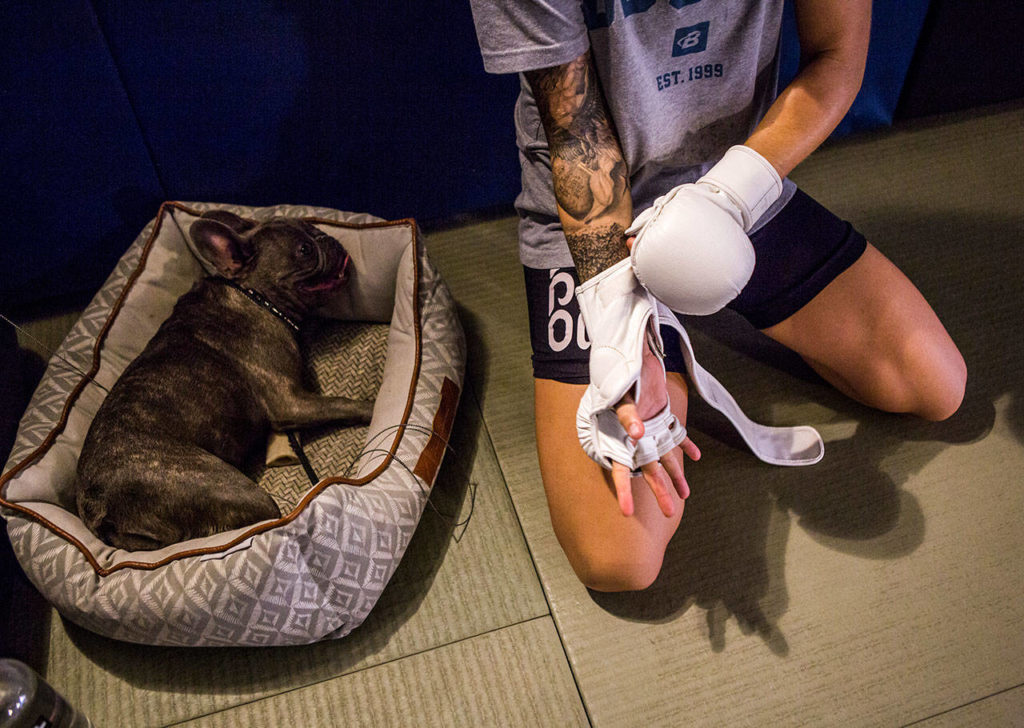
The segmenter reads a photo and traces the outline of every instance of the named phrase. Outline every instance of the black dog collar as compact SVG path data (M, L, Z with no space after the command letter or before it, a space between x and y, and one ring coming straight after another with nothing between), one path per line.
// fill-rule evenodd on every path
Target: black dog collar
M255 290L243 287L228 278L218 277L217 279L242 293L255 303L268 310L285 323L295 332L298 333L300 329L297 322L278 308L264 296Z

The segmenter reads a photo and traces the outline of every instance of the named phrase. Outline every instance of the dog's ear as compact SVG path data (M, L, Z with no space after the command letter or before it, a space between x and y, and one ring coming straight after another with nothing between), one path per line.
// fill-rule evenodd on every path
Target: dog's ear
M224 222L204 216L191 224L190 235L200 253L215 266L220 274L228 278L234 278L254 255L254 248L250 241L245 238Z
M201 218L220 222L230 228L236 233L240 235L245 233L256 227L258 223L256 221L244 218L225 210L211 210L202 214Z

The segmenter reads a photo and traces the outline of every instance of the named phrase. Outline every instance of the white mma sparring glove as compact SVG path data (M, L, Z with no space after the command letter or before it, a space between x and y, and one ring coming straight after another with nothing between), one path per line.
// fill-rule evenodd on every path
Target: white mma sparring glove
M754 268L755 254L747 233L754 224L782 194L782 181L775 169L765 158L749 147L738 145L730 148L718 163L695 183L678 186L656 200L653 206L640 214L626 232L627 236L637 236L631 251L632 266L639 281L658 299L677 312L694 315L705 315L717 312L737 296L749 280Z
M576 419L578 435L584 451L603 468L611 469L613 461L624 464L636 473L643 465L656 461L680 444L686 438L686 430L667 406L651 419L644 421L645 434L635 443L619 422L614 409L626 393L632 390L635 398L640 399L640 378L645 343L649 338L660 362L663 348L657 320L655 299L637 281L628 259L623 260L582 284L577 290L577 297L591 345L589 365L590 381L579 406Z

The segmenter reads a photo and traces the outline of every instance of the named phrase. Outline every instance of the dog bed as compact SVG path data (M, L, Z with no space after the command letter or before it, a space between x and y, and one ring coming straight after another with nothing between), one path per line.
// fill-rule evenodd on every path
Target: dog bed
M255 208L197 203L166 203L134 242L57 351L20 424L18 436L0 483L0 504L18 561L37 588L66 618L94 632L125 641L164 645L286 645L343 637L366 618L398 564L421 515L444 454L463 382L464 338L449 292L429 261L414 220L384 221L368 215L297 206ZM184 231L202 212L221 208L258 221L279 215L305 218L341 241L351 256L349 284L327 311L331 319L308 332L309 377L324 394L377 398L369 427L327 427L303 434L303 449L314 477L301 465L267 468L259 480L281 506L282 518L152 551L128 552L101 543L76 516L73 491L77 457L93 415L122 370L144 347L181 295L205 272Z

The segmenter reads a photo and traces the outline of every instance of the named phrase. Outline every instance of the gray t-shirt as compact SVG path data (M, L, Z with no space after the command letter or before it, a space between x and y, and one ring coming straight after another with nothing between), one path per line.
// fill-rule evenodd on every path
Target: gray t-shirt
M769 107L776 94L782 0L470 0L485 69L493 73L523 72L567 63L590 48L630 174L634 215L651 205L654 199L677 185L697 180L731 145L744 142ZM527 267L542 268L573 265L557 215L546 137L530 87L523 79L515 111L516 138L522 169L522 190L515 203L520 215L520 258ZM791 198L796 186L786 179L782 198L767 212L757 226L770 219Z

